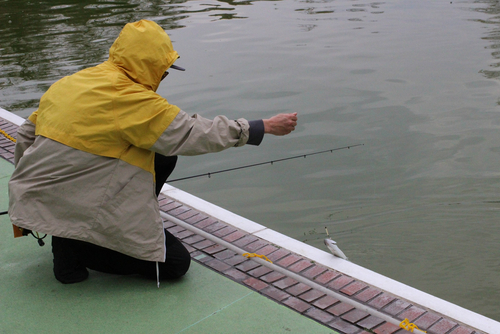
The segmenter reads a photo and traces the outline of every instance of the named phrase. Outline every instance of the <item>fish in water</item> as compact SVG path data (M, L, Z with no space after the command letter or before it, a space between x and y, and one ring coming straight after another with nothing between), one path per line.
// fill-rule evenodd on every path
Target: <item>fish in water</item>
M348 260L347 256L343 253L337 245L337 244L334 240L333 241L329 235L327 228L325 227L326 232L328 237L324 239L324 242L327 247L331 252L333 255L339 257L343 259Z

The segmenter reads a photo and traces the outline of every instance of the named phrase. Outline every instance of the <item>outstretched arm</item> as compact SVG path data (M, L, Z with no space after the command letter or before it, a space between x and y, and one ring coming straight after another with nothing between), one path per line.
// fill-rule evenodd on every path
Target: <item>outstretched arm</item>
M218 116L211 120L203 118L199 115L189 116L182 109L174 120L158 139L150 149L160 154L168 156L175 155L195 155L221 151L227 148L232 147L241 146L246 144L259 145L265 133L281 136L289 133L294 130L297 123L297 114L280 114L264 120L248 121L244 119L230 120L223 116Z

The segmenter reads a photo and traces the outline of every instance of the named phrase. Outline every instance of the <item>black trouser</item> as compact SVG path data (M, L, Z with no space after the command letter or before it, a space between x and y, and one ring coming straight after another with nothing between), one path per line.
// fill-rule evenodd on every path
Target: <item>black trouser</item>
M87 268L106 273L124 275L137 274L156 279L156 262L140 260L118 252L89 243L66 238L52 237L52 249L54 256L54 273L57 279L63 283L74 283L82 281L88 277ZM189 268L190 262L190 254L178 239L165 230L166 239L166 258L164 263L158 263L160 278L177 278L183 276ZM157 197L166 180L173 170L178 157L167 157L155 154L156 193Z

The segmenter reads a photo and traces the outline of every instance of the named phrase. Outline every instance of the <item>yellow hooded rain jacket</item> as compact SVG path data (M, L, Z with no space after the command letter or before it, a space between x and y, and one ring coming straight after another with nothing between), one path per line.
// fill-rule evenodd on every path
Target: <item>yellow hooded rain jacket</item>
M154 152L166 155L193 155L219 151L231 147L245 145L249 136L249 123L246 119L230 120L220 115L211 121L197 115L190 116L155 93L163 74L179 57L166 33L154 22L144 20L126 25L110 49L109 59L100 65L77 72L54 83L42 97L39 107L19 129L15 155L16 168L9 183L9 212L12 223L20 227L51 235L85 241L144 260L165 262L165 250L163 226L155 193L154 174Z

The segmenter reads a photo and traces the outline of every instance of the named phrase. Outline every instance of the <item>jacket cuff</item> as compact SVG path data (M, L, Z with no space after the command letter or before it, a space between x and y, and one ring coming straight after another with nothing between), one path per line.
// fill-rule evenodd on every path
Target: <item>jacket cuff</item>
M258 120L255 120L249 121L249 138L246 144L258 146L262 142L264 135L264 124L262 119Z

